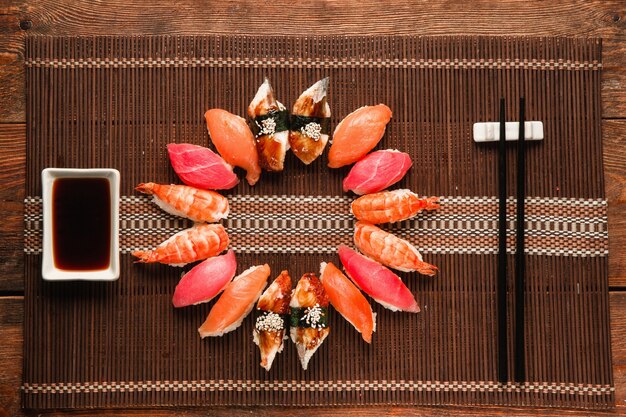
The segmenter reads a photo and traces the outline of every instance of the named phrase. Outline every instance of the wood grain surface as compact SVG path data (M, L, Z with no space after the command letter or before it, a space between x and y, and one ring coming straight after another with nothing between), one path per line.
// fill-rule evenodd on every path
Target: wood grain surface
M603 133L606 193L609 202L610 284L614 290L626 289L626 6L624 1L581 0L577 1L549 1L481 0L472 2L444 1L415 2L398 0L382 5L377 0L315 1L289 2L285 0L261 2L231 0L206 4L197 0L179 0L175 6L148 0L95 2L88 0L4 0L0 5L0 185L0 297L0 336L0 416L20 415L18 389L21 379L22 337L22 299L19 295L23 290L22 219L23 182L25 157L24 38L26 33L58 35L125 34L198 34L213 33L292 34L473 34L574 36L598 36L603 38ZM315 414L321 416L344 414L364 416L392 415L437 416L454 413L479 414L486 416L507 415L580 415L580 411L566 412L558 410L517 410L497 408L388 408L315 409ZM626 413L626 292L613 291L611 295L611 314L613 361L618 409L614 413ZM205 409L159 410L98 412L73 412L68 415L200 416L208 414ZM310 415L311 409L248 408L241 409L211 409L210 415ZM264 16L280 16L280 24L270 23L259 15L261 4Z

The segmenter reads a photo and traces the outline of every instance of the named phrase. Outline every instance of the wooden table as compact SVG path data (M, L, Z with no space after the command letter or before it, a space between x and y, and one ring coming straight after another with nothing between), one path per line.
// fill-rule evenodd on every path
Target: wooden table
M602 83L605 184L609 208L610 251L609 266L613 360L617 407L614 414L626 413L626 3L619 1L590 0L549 2L524 0L439 1L415 2L396 0L382 5L376 0L337 0L292 2L285 0L260 1L224 0L207 5L197 0L178 0L176 6L165 5L161 2L113 0L106 4L92 5L90 0L4 0L0 6L0 360L0 416L21 415L19 393L22 366L23 274L22 245L25 151L24 38L27 33L58 35L136 34L206 34L211 33L280 34L421 34L428 35L461 34L591 36L603 38L603 79ZM332 416L342 413L363 416L378 416L382 414L424 416L448 415L454 412L485 415L580 415L580 411L573 411L497 408L427 408L372 407L341 410L330 408L315 408L315 416ZM157 410L102 412L108 415L182 415L186 416L248 414L309 415L312 409L258 408L232 408ZM91 411L69 413L73 415L94 415Z

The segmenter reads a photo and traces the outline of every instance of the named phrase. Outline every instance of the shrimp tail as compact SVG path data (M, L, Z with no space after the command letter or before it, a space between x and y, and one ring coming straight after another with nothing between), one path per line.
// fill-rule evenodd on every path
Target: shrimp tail
M424 199L425 206L424 209L428 211L430 211L435 210L440 208L439 201L439 197L431 197Z
M138 258L135 262L136 263L146 263L148 262L150 257L151 257L151 252L149 251L134 251L133 250L132 255Z
M429 276L435 276L439 268L434 265L429 264L425 262L423 262L418 266L417 271L421 274Z
M140 183L135 189L135 190L145 194L154 194L155 183Z

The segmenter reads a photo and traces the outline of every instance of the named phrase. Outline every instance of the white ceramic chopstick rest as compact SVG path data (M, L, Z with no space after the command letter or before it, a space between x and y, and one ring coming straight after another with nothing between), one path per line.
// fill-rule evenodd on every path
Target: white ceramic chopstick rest
M500 135L498 122L482 122L473 124L473 140L476 142L494 142L498 141ZM533 141L543 140L544 136L543 125L542 121L526 121L524 126L525 130L525 140L535 140ZM519 134L519 122L505 122L506 136L506 141L517 141Z

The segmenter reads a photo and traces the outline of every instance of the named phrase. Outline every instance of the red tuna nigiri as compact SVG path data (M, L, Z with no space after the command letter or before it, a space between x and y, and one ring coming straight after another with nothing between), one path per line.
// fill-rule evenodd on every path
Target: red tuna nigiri
M236 175L233 171L233 167L227 163L217 154L207 148L191 144L176 144L172 143L167 146L169 156L172 167L181 180L186 184L197 188L214 190L229 189L237 185L239 181Z
M172 302L175 307L183 307L208 302L223 290L233 277L236 271L236 261L234 251L230 250L224 255L218 256L208 259L192 268L188 273L184 274L175 289Z
M411 157L406 153L391 149L373 152L362 159L354 165L342 183L344 192L351 190L358 195L369 194L383 190L401 180L412 165Z
M376 314L372 312L371 306L355 285L332 263L328 263L322 262L320 266L320 278L330 302L333 306L349 323L353 325L367 343L371 343L372 334L375 330L376 324L375 318Z
M390 270L379 263L364 256L342 244L338 249L339 256L347 274L355 283L361 289L384 307L393 311L403 311L416 313L420 311L419 307L413 295L410 291L403 283L399 277Z
M357 162L378 144L384 134L386 127L392 116L392 112L390 108L383 104L372 106L364 106L347 115L337 126L333 135L333 142L328 155L329 161L328 166L331 168L337 168Z

